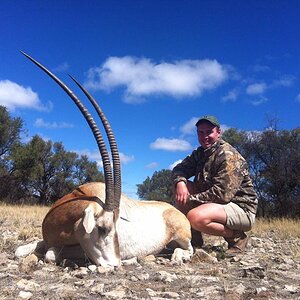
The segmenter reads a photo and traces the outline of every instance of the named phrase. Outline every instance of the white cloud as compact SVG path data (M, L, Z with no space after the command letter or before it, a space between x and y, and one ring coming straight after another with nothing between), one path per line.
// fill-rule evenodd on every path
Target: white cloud
M157 138L154 142L150 144L150 147L153 149L157 150L176 151L186 151L192 149L192 147L189 142L186 141L181 139L171 139L161 138Z
M195 117L193 117L188 121L185 124L179 128L180 132L184 135L188 135L195 134L196 127L195 126L195 125L199 118Z
M172 170L175 166L181 162L182 162L182 160L178 160L176 161L169 166L169 169Z
M52 108L52 104L50 102L48 107L43 106L40 101L37 93L33 92L30 87L24 87L16 83L9 80L0 80L0 104L6 107L12 111L18 108L32 108L40 110L49 110Z
M85 155L90 159L88 160L96 161L98 166L102 168L103 168L103 165L100 153L98 152L100 151L91 151L87 149L83 149L85 150L73 150L79 155ZM119 154L121 163L126 164L134 160L134 156L129 156L121 152Z
M63 122L52 122L52 123L44 121L42 118L39 118L35 120L34 126L39 128L56 129L69 128L73 128L74 126L74 125L69 123Z
M125 153L120 152L119 154L121 162L121 163L126 164L132 161L134 161L134 157L133 155L129 156L124 154Z
M264 83L253 83L255 84L250 84L246 89L247 94L250 95L254 95L263 94L267 88L267 85Z
M255 106L257 106L262 104L268 101L268 98L265 97L261 95L259 96L250 102Z
M273 87L289 87L293 85L296 78L294 76L288 75L287 75L283 76L283 77L279 79L274 81L273 83Z
M53 72L66 72L69 68L69 64L66 62L65 62L61 64L54 68L53 67Z
M122 86L126 87L126 101L131 102L132 98L134 102L137 102L136 98L158 94L163 94L175 97L188 97L200 95L206 90L214 89L227 79L228 74L227 68L218 63L216 60L183 60L172 63L154 63L149 59L126 56L127 57L111 57L107 59L101 67L95 68L91 68L88 72L88 78L84 85L95 90L99 89L110 90Z
M229 91L227 95L221 98L223 99L220 99L224 102L228 102L229 101L233 102L236 101L237 98L239 93L238 90L239 89L234 89L230 91Z
M103 167L101 156L99 152L100 151L91 151L87 149L82 149L84 150L72 150L75 152L79 155L83 155L87 156L89 160L96 161L98 166Z
M255 72L259 73L263 72L267 72L271 71L271 68L269 67L270 66L257 64L253 66L252 69Z
M150 163L147 165L146 166L147 169L155 169L160 165L156 162L151 162L153 163Z
M221 124L220 127L222 132L224 132L229 129L233 127L223 124Z

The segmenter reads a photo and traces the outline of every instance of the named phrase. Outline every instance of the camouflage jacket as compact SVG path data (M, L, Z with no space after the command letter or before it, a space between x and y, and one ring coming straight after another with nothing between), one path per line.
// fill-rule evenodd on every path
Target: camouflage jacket
M238 205L247 212L256 213L258 201L249 173L246 161L237 150L228 143L220 138L216 143L209 148L205 149L203 147L199 147L195 150L173 169L172 176L175 185L180 181L187 181L190 177L194 176L194 194L190 195L189 200L197 201L201 203L211 202L225 204L231 201Z

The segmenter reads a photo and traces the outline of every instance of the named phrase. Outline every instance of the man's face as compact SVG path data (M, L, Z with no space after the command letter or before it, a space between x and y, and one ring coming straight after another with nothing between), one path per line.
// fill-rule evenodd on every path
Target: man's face
M197 126L197 130L198 140L201 146L205 149L206 149L212 146L217 140L220 137L221 133L221 129L218 127L214 125L209 122L203 121Z

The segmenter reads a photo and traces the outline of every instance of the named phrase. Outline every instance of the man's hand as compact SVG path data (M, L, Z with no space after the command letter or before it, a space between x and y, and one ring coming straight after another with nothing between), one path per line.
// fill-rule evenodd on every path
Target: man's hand
M185 206L187 202L188 198L189 194L190 196L186 183L183 181L181 181L177 183L176 188L176 201L179 206Z

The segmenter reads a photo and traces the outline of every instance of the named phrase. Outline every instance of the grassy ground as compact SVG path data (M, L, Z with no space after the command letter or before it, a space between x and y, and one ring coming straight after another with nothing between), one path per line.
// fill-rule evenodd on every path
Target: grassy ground
M10 241L17 240L21 241L38 239L42 239L41 226L44 217L49 209L49 207L41 206L17 206L2 204L0 202L0 224L2 228L1 233L4 230L9 231L13 234L5 234L11 237L10 238L2 239L0 235L0 251L9 247ZM259 237L268 235L268 233L272 233L272 236L276 235L277 238L283 240L287 239L300 238L300 220L284 219L257 219L254 227L251 233L255 236Z
M32 237L41 237L41 232L40 232L42 221L44 217L49 209L49 207L43 206L26 206L28 205L17 206L0 203L0 223L9 222L12 226L20 229L20 234L26 239L29 235ZM278 233L278 237L283 239L287 238L298 237L300 238L300 219L296 220L290 219L263 219L261 218L256 220L255 226L252 230L252 233L259 236L264 233L269 232L274 232Z
M284 218L278 219L274 218L276 219L257 219L254 227L252 231L254 235L260 236L268 232L272 232L276 234L279 239L283 239L300 238L300 219L297 220L293 219L288 219Z
M22 206L8 205L0 203L0 224L4 227L10 227L11 231L18 230L19 234L19 239L24 240L31 238L42 238L41 229L41 225L44 217L49 209L49 207L35 206L25 206L27 205Z

